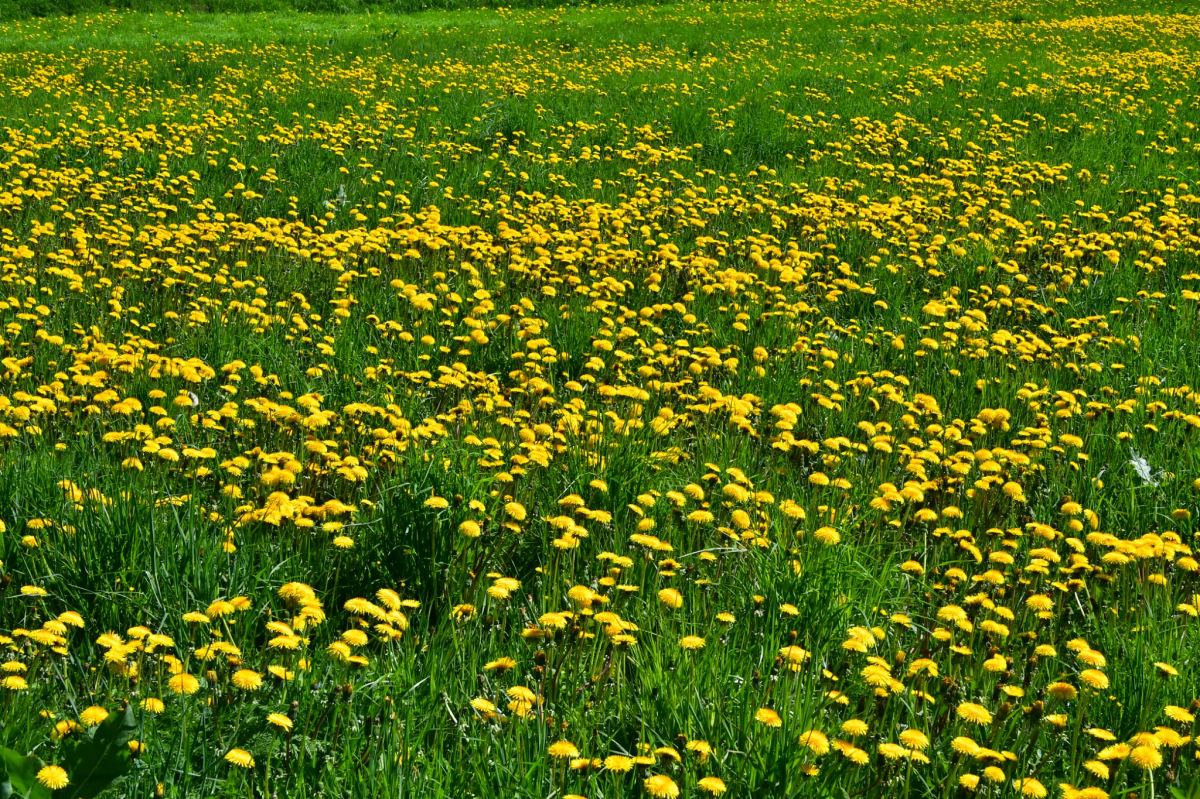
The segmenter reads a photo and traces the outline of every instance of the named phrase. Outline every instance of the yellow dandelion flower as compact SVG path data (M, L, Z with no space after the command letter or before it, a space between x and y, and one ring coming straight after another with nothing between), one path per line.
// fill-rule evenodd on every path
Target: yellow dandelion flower
M610 755L603 760L603 767L609 771L617 773L625 773L633 769L634 763L633 759L629 757L621 755Z
M838 544L841 539L840 533L834 528L828 526L824 526L817 529L814 533L814 537L823 544L831 546Z
M981 705L973 703L961 703L957 708L957 713L958 717L970 723L986 726L991 724L993 719L992 715L986 708Z
M817 755L822 756L826 754L830 751L830 743L828 737L821 732L816 730L809 730L799 736L799 744L807 748Z
M680 795L680 790L678 786L672 778L666 775L654 775L647 778L644 783L645 790L655 799L674 799Z
M262 684L262 675L254 671L247 669L240 669L232 675L231 680L234 686L242 690L251 691L257 690Z
M95 727L99 725L107 719L109 715L109 711L104 708L96 706L91 706L81 712L79 718L80 723L87 727Z
M293 727L293 722L289 717L281 713L272 713L267 716L267 721L271 724L290 733Z
M1052 698L1068 701L1075 699L1078 692L1076 688L1068 683L1062 682L1055 682L1048 685L1046 691Z
M674 610L683 606L683 599L682 595L678 590L671 588L666 588L658 591L658 598L663 607Z
M185 673L182 673L172 676L168 681L168 687L172 692L182 695L190 695L195 693L199 690L200 686L199 680L193 675Z
M1047 796L1048 792L1041 782L1031 777L1016 779L1013 782L1014 787L1018 789L1023 796L1030 797L1030 799L1041 799Z
M560 740L550 745L548 749L549 756L558 759L569 759L578 757L580 753L577 747L569 741L565 740Z
M48 765L41 768L36 774L36 779L39 784L52 791L56 791L66 787L69 783L68 773L62 767L55 765Z
M227 752L224 759L231 764L237 767L247 769L253 768L256 765L254 759L250 753L237 747Z
M864 735L869 731L869 725L865 722L858 719L851 719L842 723L841 730L844 734L852 738Z
M774 728L780 728L783 722L780 716L775 710L768 708L759 708L755 714L755 720L767 727Z
M1157 747L1146 745L1140 745L1133 748L1128 755L1128 760L1137 767L1144 770L1152 770L1161 766L1163 762L1163 758Z

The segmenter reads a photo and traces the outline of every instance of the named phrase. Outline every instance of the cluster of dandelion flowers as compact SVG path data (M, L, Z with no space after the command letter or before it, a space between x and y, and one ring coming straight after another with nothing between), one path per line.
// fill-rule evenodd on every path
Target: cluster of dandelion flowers
M80 520L118 510L193 513L216 558L239 552L322 572L323 557L363 574L378 572L379 514L412 508L451 562L434 618L409 627L409 604L392 588L344 602L337 571L329 609L301 582L257 598L269 637L245 597L208 597L204 610L166 609L187 631L180 646L145 627L87 636L105 652L92 673L66 677L63 694L116 698L135 685L146 723L200 730L219 776L269 760L264 780L291 770L290 757L387 718L375 701L391 665L417 651L417 671L456 662L433 644L449 636L479 644L467 660L482 666L431 698L411 692L412 712L449 714L494 747L495 764L535 736L556 794L614 784L642 795L725 794L725 769L748 794L770 792L744 758L785 752L818 791L853 793L879 776L986 793L1095 799L1059 781L1102 783L1114 793L1193 776L1196 720L1185 681L1146 622L1180 631L1200 618L1193 514L1200 492L1188 445L1200 424L1188 357L1157 365L1144 356L1187 334L1200 306L1191 271L1200 227L1193 178L1197 15L1163 13L965 27L949 40L937 19L902 19L933 37L914 59L848 75L840 53L812 56L798 28L775 30L747 56L746 33L715 9L705 58L616 40L572 51L518 43L498 60L488 48L462 48L426 69L371 47L347 64L283 43L265 61L255 47L188 46L193 66L231 65L194 92L159 86L152 61L111 49L23 48L5 89L19 95L0 199L0 264L14 296L1 297L0 455L58 463L53 491L14 471L22 512L6 572L40 613L78 593L58 575L112 564L70 562ZM43 658L96 659L69 649L83 618L68 611L34 626L31 609L0 668L0 693L21 729L45 728L76 784L71 748L115 720L103 706L48 709ZM855 620L841 648L790 586L869 557L880 540L895 550L875 607L856 591L816 599ZM740 152L718 173L714 146L740 118L729 96L750 93L770 109L790 142L818 142L812 152L747 168ZM755 69L852 85L860 115L796 113L794 94L752 87ZM593 122L479 136L521 103L545 109L561 87L596 102ZM345 163L323 218L286 193L309 178L279 148L329 148ZM277 118L288 104L209 121L211 106L255 96L268 78L276 100L348 86L357 104ZM660 689L638 662L666 663L699 706L711 705L733 723L702 732L644 696ZM657 741L687 741L685 751L638 742L633 756L583 757L579 749L634 746L621 713L638 706ZM413 97L477 94L488 113L465 126ZM1167 514L1109 503L1106 495L1155 481L1172 499ZM1152 675L1168 706L1152 732L1131 733L1129 718L1158 711L1123 675ZM346 684L353 665L362 699L325 717L307 686ZM672 129L660 108L694 102L698 85L717 127ZM1106 654L1077 635L1129 626L1148 646ZM1053 67L1088 80L1048 80L1028 52L1069 36ZM194 149L187 124L148 127L145 111L168 103L170 119L199 121L207 140ZM1104 167L1103 135L1077 146L1093 129L1130 146L1130 165ZM621 75L648 75L646 94L609 92L615 62ZM1000 73L1013 94L955 102ZM1151 34L1168 58L1112 47ZM762 27L779 9L751 4L734 15ZM223 732L234 717L268 729L255 739ZM1117 600L1127 585L1144 586L1154 608ZM897 114L893 84L901 85L920 102ZM712 694L746 676L733 705ZM21 22L28 43L57 27ZM290 760L283 770L266 754L282 743ZM494 761L476 746L463 770ZM147 605L120 627L161 616ZM1121 474L1105 463L1142 451ZM477 183L480 158L496 169Z

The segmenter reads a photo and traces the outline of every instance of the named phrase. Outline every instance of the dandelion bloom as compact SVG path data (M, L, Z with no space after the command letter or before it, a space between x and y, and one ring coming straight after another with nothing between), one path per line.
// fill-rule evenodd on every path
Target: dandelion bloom
M851 719L844 722L841 726L841 731L852 738L861 736L867 733L869 729L869 725L864 721L857 719Z
M37 772L36 777L38 783L52 791L60 790L69 784L68 774L62 767L55 765L49 765L42 768Z
M610 755L604 759L603 764L605 769L618 773L624 773L632 770L634 763L633 759L622 755Z
M273 725L289 732L293 729L293 721L287 716L280 713L272 713L267 716L267 721Z
M502 673L516 667L517 663L512 657L502 657L488 662L484 667L484 671L497 671Z
M231 764L240 768L249 769L254 767L255 761L250 753L242 749L235 748L227 752L224 759Z
M830 546L837 545L840 541L840 533L832 527L825 526L817 529L814 533L814 537L822 543Z
M697 783L697 787L704 792L713 796L718 796L726 792L727 788L725 784L720 778L713 776L709 776L700 779Z
M780 656L788 662L790 668L794 671L799 671L803 663L810 657L810 653L798 646L790 645L781 648L779 651Z
M686 650L696 650L704 648L706 644L705 639L701 637L692 635L693 636L686 636L680 640L680 646Z
M258 689L262 684L262 675L254 671L247 669L240 669L232 675L231 680L234 686L242 690L253 691Z
M827 754L830 749L830 744L828 738L822 732L815 730L809 730L799 736L799 745L809 748L814 754L820 756Z
M713 748L707 741L701 740L689 740L685 748L695 754L701 762L707 762L708 758L713 754Z
M538 620L539 625L544 629L559 630L565 629L568 624L568 618L567 614L559 612L548 612L540 616Z
M565 740L561 740L550 745L548 749L548 754L552 757L558 759L568 759L578 757L580 753L577 747L569 741Z
M851 761L854 765L859 766L865 765L869 762L870 758L869 754L864 750L858 747L851 745L840 748L841 754Z
M1049 685L1046 690L1049 695L1054 698L1067 701L1074 700L1078 693L1076 688L1068 683L1062 682L1054 682Z
M1043 594L1039 594L1028 597L1025 602L1026 606L1033 610L1041 612L1051 610L1054 605L1053 599Z
M532 703L537 700L537 696L532 690L527 687L518 685L509 688L506 692L509 697L518 701Z
M1110 683L1108 677L1101 671L1094 669L1086 669L1079 674L1080 679L1090 687L1096 690L1103 690L1108 688Z
M199 689L199 681L195 676L185 673L180 673L170 678L168 685L169 689L178 694L185 695L190 695L196 693Z
M981 748L977 742L966 736L958 736L953 739L951 743L952 749L958 753L970 756L974 756L979 752Z
M1023 796L1030 797L1030 799L1041 799L1047 796L1048 792L1041 782L1033 778L1026 778L1013 780L1014 787L1021 791Z
M1140 745L1133 748L1128 757L1129 761L1139 768L1145 770L1152 770L1161 766L1163 762L1163 757L1156 747L1149 745Z
M1096 754L1098 760L1123 760L1131 754L1133 747L1123 743L1119 743L1106 747Z
M644 783L647 792L656 799L674 799L679 796L680 792L679 788L673 779L666 775L654 775L647 778Z
M682 595L678 590L671 588L666 588L658 591L658 598L661 604L666 608L674 610L682 607L683 601Z
M772 709L768 708L759 708L755 714L755 720L764 725L771 728L778 728L782 726L782 720L778 713Z
M79 721L86 727L93 727L97 726L107 719L109 715L109 711L101 707L95 706L87 708L80 713Z
M992 714L986 708L981 705L973 703L961 703L957 709L957 715L967 722L986 726L991 724L993 720Z

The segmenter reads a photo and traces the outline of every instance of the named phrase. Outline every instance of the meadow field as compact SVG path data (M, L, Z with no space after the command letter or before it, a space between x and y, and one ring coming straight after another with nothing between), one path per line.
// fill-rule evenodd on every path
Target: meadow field
M315 13L151 8L39 17L12 0L0 37L0 799L122 797L587 797L1194 797L1200 794L1200 564L1195 553L1200 457L1200 12L1181 0L801 0Z

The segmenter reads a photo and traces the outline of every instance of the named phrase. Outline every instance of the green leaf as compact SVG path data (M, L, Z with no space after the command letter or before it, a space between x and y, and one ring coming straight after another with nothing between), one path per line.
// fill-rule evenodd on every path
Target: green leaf
M129 773L132 763L127 743L134 738L138 728L132 707L127 705L123 711L113 713L93 731L91 735L80 742L69 752L63 764L72 782L54 799L92 799L114 785Z
M0 747L0 761L2 761L4 770L0 771L0 799L50 799L51 791L37 782L36 774L45 765L40 759L33 755L26 756L5 747Z

